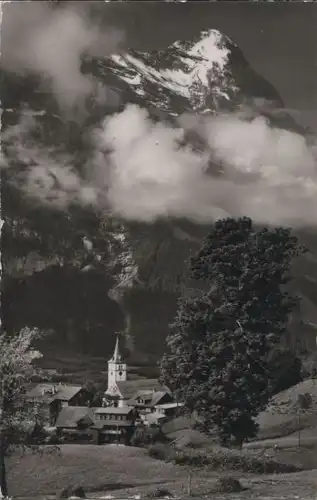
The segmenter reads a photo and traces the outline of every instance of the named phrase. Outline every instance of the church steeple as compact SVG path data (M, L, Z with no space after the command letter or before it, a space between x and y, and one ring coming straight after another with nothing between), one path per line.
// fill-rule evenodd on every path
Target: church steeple
M117 334L116 342L114 352L112 357L109 361L109 362L114 363L121 363L122 359L122 357L120 353L119 346L119 334Z
M112 395L116 395L118 391L117 382L123 382L127 380L127 366L125 362L124 364L123 358L120 352L119 343L119 334L117 334L116 342L113 354L111 358L108 362L108 388L106 393Z

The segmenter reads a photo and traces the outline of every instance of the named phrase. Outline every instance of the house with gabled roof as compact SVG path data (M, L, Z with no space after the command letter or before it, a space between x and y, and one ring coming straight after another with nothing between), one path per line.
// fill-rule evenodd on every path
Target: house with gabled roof
M63 407L57 419L56 423L57 435L67 441L86 442L92 442L96 444L112 443L123 444L129 444L134 431L138 416L137 412L133 408L125 407L101 407L97 408L79 407Z
M139 415L134 408L130 408L126 406L116 407L110 406L96 409L95 412L95 420L94 425L98 432L98 437L99 443L110 443L115 441L119 444L129 444L135 429L135 427L139 422Z
M68 406L83 406L88 403L86 394L82 386L78 385L72 385L60 383L40 383L33 386L27 393L27 398L31 405L40 407L44 417L51 425L54 425L59 414L62 408Z
M79 441L93 441L94 436L91 430L94 424L94 409L86 406L64 406L61 410L57 418L55 426L56 426L57 435L72 441L72 440Z
M160 404L173 402L173 398L169 391L165 390L141 390L143 389L137 391L137 392L133 397L126 401L126 405L137 409L141 414L145 415L154 412L156 405Z

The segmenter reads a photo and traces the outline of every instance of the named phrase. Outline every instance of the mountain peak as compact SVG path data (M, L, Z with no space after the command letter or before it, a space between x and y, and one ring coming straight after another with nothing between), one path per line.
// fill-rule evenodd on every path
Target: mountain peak
M176 41L170 46L172 47L186 51L187 58L198 59L203 63L211 65L216 64L222 69L227 64L229 51L227 47L228 38L217 30L213 29L203 31L191 41Z
M228 38L217 30L210 29L201 32L191 40L177 41L170 45L166 49L146 52L131 50L121 54L115 54L110 57L108 69L127 84L138 97L146 98L148 104L152 104L164 111L169 111L175 107L175 98L180 100L178 107L183 110L205 110L208 98L212 101L209 105L218 108L219 100L228 100L238 89L235 85L228 65L230 53L229 47L233 45Z

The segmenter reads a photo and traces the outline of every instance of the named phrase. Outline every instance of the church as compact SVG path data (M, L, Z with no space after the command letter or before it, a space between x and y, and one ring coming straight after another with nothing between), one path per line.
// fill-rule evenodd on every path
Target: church
M132 407L142 412L148 413L152 413L162 406L167 405L175 405L171 391L166 386L161 384L157 379L139 379L129 380L127 373L127 365L124 361L120 351L119 340L119 336L117 336L113 355L108 362L108 384L107 389L104 395L103 402L103 406L128 407Z

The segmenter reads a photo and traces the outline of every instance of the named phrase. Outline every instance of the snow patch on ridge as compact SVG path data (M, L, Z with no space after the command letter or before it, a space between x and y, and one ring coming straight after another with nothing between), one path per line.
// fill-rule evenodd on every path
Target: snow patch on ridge
M210 78L209 74L212 69L216 69L219 71L223 71L228 61L229 50L223 46L224 36L219 32L215 30L203 31L201 40L195 44L179 58L184 63L185 70L164 70L160 73L169 80L173 82L183 89L184 94L189 98L189 89L194 80L198 80L204 85L208 87ZM177 49L182 49L182 42L176 42L171 46Z
M143 97L149 93L149 103L151 99L151 93L147 89L147 85L154 85L160 92L160 105L168 109L170 94L184 98L191 103L191 107L195 109L202 109L206 104L206 99L209 95L215 103L220 98L227 100L231 99L227 90L237 91L227 65L229 60L230 50L227 45L228 38L216 30L208 30L202 32L198 41L191 42L185 41L177 41L168 47L166 51L156 51L149 53L134 51L122 54L113 54L110 58L112 62L111 71L128 84L137 95ZM165 64L160 64L164 58Z

